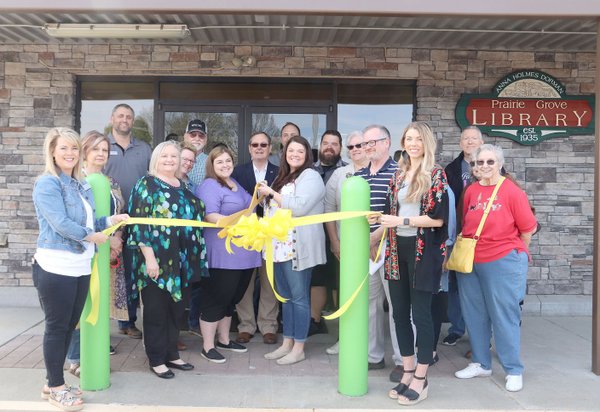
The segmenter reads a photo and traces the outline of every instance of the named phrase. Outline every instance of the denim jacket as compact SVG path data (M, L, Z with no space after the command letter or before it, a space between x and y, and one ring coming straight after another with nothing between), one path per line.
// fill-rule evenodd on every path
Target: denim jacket
M94 211L94 199L90 185L86 182L81 182L61 172L58 177L48 174L41 175L35 182L33 193L33 199L39 226L39 234L37 242L37 248L64 250L75 253L83 253L85 249L83 239L94 231L101 231L107 227L107 218L95 219L95 230L86 227L86 211L80 195L87 201Z

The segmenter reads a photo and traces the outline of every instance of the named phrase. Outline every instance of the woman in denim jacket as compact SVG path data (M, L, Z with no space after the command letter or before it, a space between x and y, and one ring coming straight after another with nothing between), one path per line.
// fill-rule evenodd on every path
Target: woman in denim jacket
M33 265L33 279L45 317L45 328L43 349L48 381L42 391L42 397L61 409L71 411L83 408L80 389L64 384L63 366L72 333L79 320L89 288L92 258L95 252L95 245L103 243L109 238L101 230L127 219L129 215L117 215L94 219L94 201L90 185L81 181L81 147L78 134L69 128L53 128L47 133L44 144L45 172L36 180L33 192L33 199L39 226L39 233Z

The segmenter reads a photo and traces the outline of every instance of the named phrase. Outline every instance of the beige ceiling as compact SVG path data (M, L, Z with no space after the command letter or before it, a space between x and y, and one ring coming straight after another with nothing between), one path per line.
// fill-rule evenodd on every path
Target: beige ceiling
M595 17L542 17L414 16L321 15L315 14L292 15L286 14L221 14L150 12L119 12L109 11L87 12L5 12L0 13L0 43L6 44L17 43L104 43L108 42L190 44L211 44L228 45L237 44L316 46L347 46L419 48L451 48L550 51L595 51L597 22ZM47 23L87 23L91 24L110 23L138 23L187 24L191 30L191 37L181 40L56 39L49 37L41 28Z

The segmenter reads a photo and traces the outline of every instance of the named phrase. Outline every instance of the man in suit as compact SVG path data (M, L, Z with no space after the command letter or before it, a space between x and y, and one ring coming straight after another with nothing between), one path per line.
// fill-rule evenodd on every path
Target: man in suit
M265 344L277 344L277 332L278 324L277 319L279 306L267 278L264 260L263 265L256 269L244 296L236 308L239 319L237 343L248 343L258 328L261 333ZM249 150L251 157L251 162L237 166L231 176L249 193L253 194L257 182L266 181L270 186L276 178L279 168L268 160L271 149L271 138L266 132L256 132L250 137ZM260 283L260 293L257 318L255 317L254 304L254 298L255 277L258 272ZM260 218L263 212L259 205L257 212Z

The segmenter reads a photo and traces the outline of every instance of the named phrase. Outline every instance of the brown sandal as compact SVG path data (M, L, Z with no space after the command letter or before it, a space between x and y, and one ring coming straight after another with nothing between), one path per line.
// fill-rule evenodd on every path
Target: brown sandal
M68 370L69 372L70 373L78 378L80 377L80 364L71 364Z

